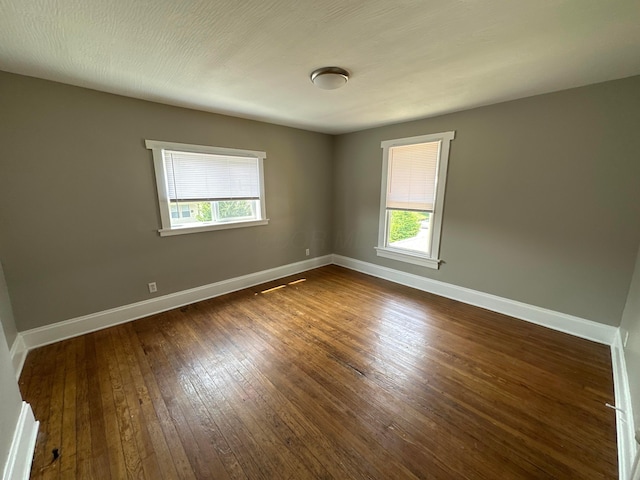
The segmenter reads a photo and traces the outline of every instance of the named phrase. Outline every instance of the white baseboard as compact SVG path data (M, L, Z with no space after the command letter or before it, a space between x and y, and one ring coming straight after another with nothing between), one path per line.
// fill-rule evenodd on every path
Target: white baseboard
M334 254L332 263L354 270L404 285L524 320L533 323L576 336L611 346L612 361L615 395L616 417L619 475L620 480L631 479L632 467L637 454L637 446L634 439L634 420L626 366L620 333L618 328L508 299L377 265Z
M282 266L190 289L131 304L36 328L19 333L16 342L20 341L24 347L25 355L28 350L123 323L225 294L284 277L322 266L330 264L333 256L327 255ZM14 364L22 368L20 358L14 358Z
M12 364L16 375L16 380L19 380L20 374L24 365L28 351L26 346L22 335L18 334L14 341L12 346L10 350L10 356L12 360Z
M327 255L254 273L175 293L95 313L18 333L11 351L12 360L18 377L22 368L28 350L35 348L186 305L329 264L333 263L354 270L442 296L491 310L604 344L611 345L617 329L613 327L489 294L388 268L339 255Z
M333 263L350 269L438 295L507 315L559 331L607 345L612 345L617 328L577 317L493 295L427 278L343 256L333 254Z
M19 378L28 350L35 348L204 300L333 263L360 272L414 288L507 315L579 337L611 346L616 404L618 408L617 420L620 478L626 480L631 473L631 467L637 448L634 439L633 419L627 374L621 340L618 328L478 291L334 254L307 260L246 275L124 306L76 318L18 333L10 352L16 374ZM31 459L38 424L35 420L28 404L23 404L23 411L28 410L21 422L32 437L25 445L32 450L14 454L15 459ZM18 445L22 445L25 441L21 434ZM19 476L8 477L3 478L24 478Z
M637 454L637 446L634 439L634 420L626 366L620 333L618 328L493 295L454 285L334 254L332 263L357 271L421 290L504 314L549 328L610 346L611 348L615 395L616 420L619 472L621 480L631 479L633 462ZM636 474L640 480L640 473Z
M633 410L623 345L619 330L614 337L614 341L611 347L612 365L614 383L616 414L616 421L618 452L619 478L623 480L631 479L632 469L637 452L637 446L635 440L635 431Z
M35 419L30 405L23 401L20 414L13 437L9 453L3 474L3 480L27 480L29 477L37 435L39 423Z

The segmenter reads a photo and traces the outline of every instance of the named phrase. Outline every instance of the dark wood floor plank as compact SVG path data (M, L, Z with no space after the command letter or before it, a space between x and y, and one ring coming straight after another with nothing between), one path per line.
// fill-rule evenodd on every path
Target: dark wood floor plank
M377 439L383 448L389 449L391 444L404 443L406 436L400 437L395 433L403 428L397 424L404 422L397 416L391 416L386 405L378 408L376 397L382 392L367 388L368 377L358 369L355 373L351 363L359 363L351 357L345 361L346 355L337 355L332 351L322 351L319 357L319 361L314 363L308 355L300 364L302 369L319 384L339 398L344 405L352 409L354 415L363 416L357 410L357 405L368 402L369 406L363 421L375 427L371 433ZM415 419L408 419L403 431L413 431L413 436L419 438L422 450L426 449L432 460L448 456L448 450L440 442L430 437L420 437L420 432L414 428ZM412 449L416 442L405 445L406 457L402 457L402 464L408 466L420 460L419 453ZM315 342L319 337L311 334L301 339L302 344ZM427 428L434 437L438 436L438 425L432 422ZM456 475L463 478L464 464L459 464ZM440 430L440 434L448 434L452 424L448 424L445 428ZM288 348L299 352L297 345L289 344ZM447 466L449 470L456 469L449 459ZM420 472L420 465L414 465L414 473ZM403 413L407 411L407 404L400 409ZM359 382L350 381L355 374ZM273 337L269 343L278 342L277 338ZM441 478L447 478L451 473L444 473ZM271 304L270 308L275 309L279 308L275 304ZM487 472L487 475L495 475L497 472ZM295 333L287 338L295 338ZM395 428L388 428L393 425L395 419ZM302 329L298 332L310 332ZM351 388L357 384L359 388ZM282 298L277 303L282 304ZM366 388L362 388L364 382Z
M208 363L206 356L196 355L187 368L196 374L193 381L197 383L199 392L204 393L203 400L209 399L209 411L221 430L222 434L234 432L233 436L227 439L235 448L251 452L249 457L254 460L251 464L244 463L243 468L248 478L271 478L281 471L286 471L282 464L281 453L271 447L272 440L265 443L263 430L246 411L250 408L243 393L237 387L231 379L223 364L219 361L219 357L209 357ZM179 333L169 327L162 330L166 333L170 333L174 341L180 342ZM188 344L195 348L196 338L190 338ZM216 375L209 375L208 370L214 370ZM241 404L241 408L234 408L237 403ZM223 363L228 363L229 359L224 358ZM210 401L215 398L216 402Z
M113 369L110 365L110 358L112 354L110 346L110 333L108 329L94 333L97 364L97 371L99 390L102 403L102 408L107 454L108 452L110 476L114 479L123 479L128 478L123 442L129 443L130 439L127 432L121 435L121 423L126 420L121 417L125 414L119 402L119 385L113 381Z
M112 332L114 346L128 407L130 412L135 441L145 475L148 479L177 478L177 473L172 461L168 461L171 457L157 418L150 402L144 381L141 377L137 362L132 350L132 340L131 335L125 335L124 329L114 330Z
M194 355L191 360L184 359L187 370L193 373L193 382L199 393L199 397L196 401L202 402L202 406L206 410L212 427L216 429L217 449L226 457L226 462L229 466L229 473L235 477L239 467L248 478L262 478L275 467L259 446L250 429L237 415L233 405L242 401L241 397L233 391L223 365L218 359L218 355L212 352L212 356L202 355L198 348L198 339L190 334L188 326L184 324L186 336L182 337L178 331L167 325L168 331L174 341L181 343L186 341ZM234 454L231 458L228 453L245 450L252 453L245 458L238 459ZM217 352L221 343L217 343ZM264 465L258 460L262 458ZM192 320L189 315L188 323ZM231 358L223 361L232 361Z
M112 358L112 378L119 387L114 387L114 393L117 393L122 417L126 417L126 421L120 422L120 430L125 450L125 461L130 478L163 478L145 425L141 423L142 414L136 388L131 379L132 375L118 330L111 330L111 343L113 347Z
M77 440L76 436L77 428L77 416L78 412L77 403L77 371L78 367L77 358L77 350L78 344L82 343L82 339L76 338L68 341L68 345L65 354L65 372L63 402L62 421L60 451L60 475L64 478L77 478Z
M31 478L298 479L520 479L569 478L614 479L618 471L614 415L603 403L613 403L611 359L608 347L465 304L412 289L335 266L328 266L35 350L28 355L19 384L41 425ZM51 463L52 448L60 448L61 458Z
M245 372L245 378L251 378L264 389L264 394L259 398L265 405L265 411L274 411L279 416L278 421L282 421L288 428L287 433L287 442L293 446L294 451L306 459L311 464L316 463L312 457L321 461L331 478L360 478L355 475L358 465L354 463L349 470L348 458L340 451L335 451L335 447L326 433L313 424L308 417L304 415L304 410L295 406L291 395L279 388L280 383L285 377L284 373L276 369L269 370L255 366L255 358L252 354L254 349L261 350L260 342L250 346L254 342L246 337L239 337L236 325L231 333L226 327L226 322L218 322L212 321L212 314L202 314L195 320L200 320L202 327L199 331L206 331L207 335L218 340L216 344L223 350L233 351L238 361L239 368ZM220 338L224 338L228 341L221 346ZM205 346L208 340L203 340ZM205 312L210 309L204 307ZM368 475L361 478L369 478ZM312 451L307 452L310 447Z
M197 478L189 462L185 449L186 445L177 430L162 396L161 392L150 364L147 351L145 350L134 327L143 323L138 321L138 325L134 324L123 325L121 335L127 337L131 342L132 350L135 354L137 362L137 369L130 370L135 375L138 369L140 374L138 380L140 400L145 408L146 418L151 419L147 424L151 431L155 432L154 441L162 446L163 440L167 447L177 475L175 478L190 480ZM163 447L159 448L153 447L157 454L162 457L165 462L169 460ZM149 404L153 408L162 434L162 438L156 426ZM154 321L156 317L152 317L146 321ZM188 436L184 438L191 439Z
M91 434L91 448L90 455L92 477L96 479L107 479L111 478L110 460L110 453L107 441L107 431L105 425L105 410L103 410L103 396L101 392L100 372L105 368L99 363L96 348L99 338L97 334L85 335L85 345L86 351L84 360L86 367L86 373L88 393L88 411L90 416L89 423ZM117 421L115 418L110 421Z
M22 395L30 403L36 418L43 424L48 424L50 413L50 402L56 367L56 358L62 344L54 344L37 350L33 353L37 365L33 367L33 373L28 383L22 386L23 390ZM39 428L32 466L33 478L42 478L42 474L52 463L52 452L47 450L49 433L48 429ZM28 362L32 353L31 351L27 358Z
M206 369L200 370L200 376L210 385L216 383L216 377L224 381L217 388L233 391L234 397L243 399L242 408L234 408L235 415L254 435L258 444L273 444L266 455L284 456L283 460L288 466L283 470L294 472L295 478L328 478L328 472L306 447L298 441L295 434L278 414L263 403L261 393L254 385L247 380L242 367L250 361L237 350L233 350L228 342L217 342L218 348L215 353L210 351L186 321L185 328L172 330L174 338L183 335L182 340L197 352L197 358L203 361L201 367L219 365L219 358L228 360L215 371L223 375L210 375ZM260 441L266 435L278 440L280 444L270 441ZM189 312L189 323L196 319L198 312ZM213 325L209 324L207 328L214 331ZM213 335L223 333L216 330ZM172 328L168 325L166 332ZM248 404L252 408L245 408Z
M211 445L208 438L204 435L199 427L200 419L192 405L184 387L188 380L180 371L175 369L166 353L170 347L165 345L166 340L153 324L148 323L145 330L137 330L144 350L150 362L151 368L163 399L180 439L185 446L184 450L188 458L196 478L227 478L226 472L215 455L211 453Z
M329 348L327 351L329 355L335 359L338 365L333 365L329 371L329 372L342 370L336 367L345 366L353 369L352 364L358 364L362 365L363 358L356 358L355 352L350 353ZM330 373L324 377L323 382L334 382L328 387L334 391L339 391L342 384L339 379L337 383L333 381L336 377L336 376ZM372 372L367 368L361 366L356 369L362 374L363 381L369 381ZM316 333L311 333L309 337L303 340L309 342L315 339L321 339L322 333L314 332ZM345 385L351 385L348 381ZM310 329L304 331L310 332ZM368 395L365 391L365 397ZM434 428L433 424L430 429ZM346 372L346 369L341 369Z
M322 405L340 422L348 425L352 422L361 423L368 426L369 430L366 434L371 440L375 440L375 444L368 442L362 446L369 451L376 452L383 457L389 448L389 443L398 440L385 438L385 430L384 426L386 413L378 410L369 402L365 411L357 407L358 401L365 397L370 401L372 392L360 392L361 382L353 383L354 378L360 380L361 375L348 365L337 361L321 349L307 349L304 358L292 358L294 364L315 383L311 383L315 388L317 402ZM309 343L314 343L315 337L299 338L297 334L292 332L287 337L288 341L282 344L274 325L266 323L261 335L270 335L265 338L267 344L271 345L275 349L279 348L297 352L302 344ZM394 471L400 473L402 478L410 478L411 472L406 469L406 460L397 464L391 459L387 459L385 467L390 470L380 472L387 477ZM233 306L240 309L249 317L255 315L260 316L263 311L254 304L251 309L245 309L240 306ZM270 297L274 301L269 303L266 307L271 310L278 310L277 304L282 302L274 295ZM350 384L359 386L352 389L344 388L340 381L346 381ZM327 369L332 372L327 374Z
M69 436L75 438L76 442L76 470L77 478L87 479L91 480L95 478L93 472L93 465L91 423L91 415L89 409L90 404L89 395L89 382L87 370L87 361L88 357L86 348L87 336L77 337L76 360L76 428L75 435L71 432L67 432ZM62 434L67 435L66 431Z
M174 326L178 321L179 311L174 311L175 316L161 320L157 324L157 332L169 341L164 345L171 345L177 348L167 350L167 358L172 365L183 377L182 387L191 407L199 420L198 435L202 438L217 473L216 478L244 478L246 474L233 452L234 450L225 436L220 426L222 418L229 415L228 408L222 395L222 391L208 375L207 369L212 365L202 366L200 355L194 354L197 345L190 342L184 344L180 333L187 325L183 326L178 330Z
M61 342L55 360L55 369L53 373L53 381L49 399L49 407L50 411L48 419L48 433L44 448L45 452L60 451L62 438L62 428L64 401L64 392L66 368L66 349L68 348L70 341ZM53 461L53 457L50 453L52 461L42 472L42 479L58 478L60 475L60 469L61 461Z
M518 406L530 399L535 392L531 390L531 383L535 387L535 379L539 378L543 380L540 384L545 393L544 398L538 398L543 401L537 404L544 404L544 410L537 412L535 411L531 412L533 419L549 419L548 424L549 430L555 430L562 427L558 427L557 418L553 413L549 415L549 405L554 406L554 402L547 402L549 390L549 380L554 381L558 384L564 387L564 391L572 389L581 390L586 387L582 384L573 384L573 382L568 382L556 373L554 377L544 371L526 364L522 366L524 368L505 369L501 366L504 364L503 360L507 360L510 365L518 361L515 357L500 358L488 357L490 361L482 363L482 359L477 356L475 358L480 359L480 366L478 361L469 357L465 358L465 352L468 348L463 348L454 354L445 359L444 367L447 368L448 364L452 364L453 369L449 373L441 376L446 379L452 377L452 373L470 371L475 374L463 377L464 381L462 387L466 384L470 384L472 392L481 391L484 384L491 386L491 383L495 383L503 392L508 389L520 389L520 392L516 392L509 397L505 395L503 399L510 401L511 405L507 404L502 406L501 410L518 405ZM604 406L604 402L592 402L589 408L584 411L580 408L576 408L576 418L591 416L596 411L601 414L606 411ZM604 425L612 425L607 417L607 422L593 424L593 422L581 422L573 425L572 429L584 427L588 429L593 427L600 431ZM521 376L514 378L504 377L504 372L511 371L526 372L530 377ZM584 446L582 440L574 445L575 449L574 454L581 455L584 451ZM476 378L478 373L482 374L485 378L477 385L473 386L473 382L478 383ZM565 395L563 394L551 399L563 403ZM517 412L518 416L528 415L527 410L522 409ZM537 406L535 402L529 402L528 408ZM611 402L613 393L610 391L607 401ZM448 344L451 339L447 339L443 344ZM483 372L488 366L490 372ZM566 444L566 438L561 442ZM424 371L425 377L428 372ZM560 383L556 380L562 380ZM458 367L454 364L457 363Z

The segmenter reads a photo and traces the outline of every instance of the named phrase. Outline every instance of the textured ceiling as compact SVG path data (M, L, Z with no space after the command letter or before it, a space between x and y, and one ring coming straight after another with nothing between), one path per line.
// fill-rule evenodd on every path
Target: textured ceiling
M331 133L345 132L454 111L607 80L640 74L640 1L636 0L129 0L0 0L0 70L23 74L134 97ZM341 90L323 91L312 86L308 74L317 67L336 64L353 72L350 82Z

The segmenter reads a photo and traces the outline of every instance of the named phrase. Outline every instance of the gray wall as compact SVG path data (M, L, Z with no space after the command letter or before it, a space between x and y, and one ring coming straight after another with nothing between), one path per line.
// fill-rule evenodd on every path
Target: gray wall
M310 246L312 256L336 253L617 326L622 315L640 236L640 162L636 161L640 146L640 76L481 108L434 118L333 137L269 124L157 104L0 72L0 140L4 149L0 161L0 254L11 296L16 327L20 331L150 298L145 284L156 280L161 295L305 259L304 250ZM268 226L160 238L157 232L160 224L150 150L144 149L144 138L267 151L265 164ZM446 261L437 271L377 257L373 248L377 240L382 140L454 129L440 256Z
M336 138L334 173L334 227L335 253L616 326L620 323L640 237L640 134L640 76L431 118L343 135ZM451 149L441 248L441 270L427 269L375 256L378 226L382 154L380 141L450 130L457 131Z
M627 344L625 348L625 360L630 387L634 417L636 429L640 429L640 249L639 249L635 265L635 269L632 282L629 291L621 325L621 331L624 340L625 332L629 333Z
M158 296L306 259L305 248L310 247L312 257L331 253L332 219L332 156L333 140L331 136L242 119L162 105L31 78L0 72L0 254L11 296L16 326L20 331L151 298L146 284L154 280L158 285ZM263 226L160 238L157 232L160 223L151 152L144 147L144 139L150 139L266 151L265 170L266 206L270 224Z
M8 347L10 350L17 336L17 329L15 325L11 303L2 265L0 261L0 322Z
M7 345L7 340L4 334L4 330L0 327L0 472L3 472L6 464L14 433L17 425L21 408L22 400L15 377L15 374ZM4 303L7 299L4 297L0 297L0 320L4 326L4 319L1 315L6 311Z

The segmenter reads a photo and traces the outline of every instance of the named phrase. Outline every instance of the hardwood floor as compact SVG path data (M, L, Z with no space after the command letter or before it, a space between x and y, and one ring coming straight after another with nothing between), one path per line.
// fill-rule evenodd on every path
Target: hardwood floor
M488 311L380 280L333 265L30 351L20 381L21 391L41 423L31 478L264 479L615 479L617 474L615 415L605 404L614 402L609 348ZM53 461L54 448L60 457Z

